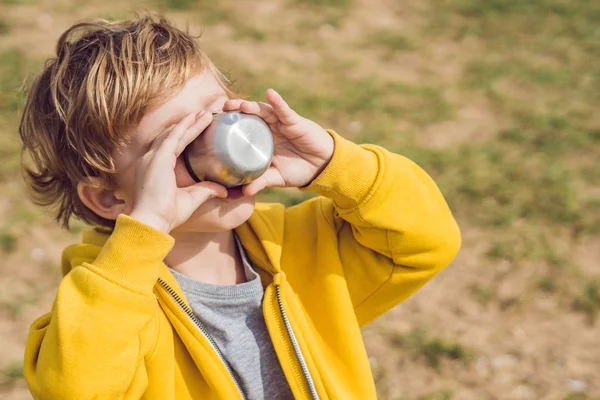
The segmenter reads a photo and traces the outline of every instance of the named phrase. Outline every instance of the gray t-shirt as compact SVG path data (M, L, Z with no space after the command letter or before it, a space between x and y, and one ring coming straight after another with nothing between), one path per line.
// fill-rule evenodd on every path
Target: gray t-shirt
M196 281L171 269L172 273L178 282L195 314L204 324L228 362L241 385L247 399L294 399L274 350L262 313L262 303L264 292L259 276L252 268L241 245L237 242L244 266L247 282L234 285L215 285Z

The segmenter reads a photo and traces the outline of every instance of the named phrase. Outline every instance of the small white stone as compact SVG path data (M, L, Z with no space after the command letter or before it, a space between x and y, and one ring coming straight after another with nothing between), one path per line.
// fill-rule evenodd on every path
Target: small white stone
M480 356L477 360L475 366L477 373L481 376L483 376L489 373L489 367L490 363L488 358L483 356Z
M35 248L31 250L30 255L31 259L35 261L40 262L44 260L45 258L45 251L41 248Z
M580 380L572 379L567 379L567 384L570 390L574 392L582 392L586 390L588 385L584 382Z
M503 355L492 359L491 363L493 367L497 369L506 368L514 366L517 362L516 358L510 355Z
M329 38L336 34L336 28L330 24L324 24L320 26L318 31L320 36L324 38Z
M347 128L350 133L357 134L361 132L363 128L363 126L362 122L358 121L352 121L349 123Z
M486 367L489 363L488 359L486 357L482 356L478 358L477 361L476 365L478 369L481 369Z

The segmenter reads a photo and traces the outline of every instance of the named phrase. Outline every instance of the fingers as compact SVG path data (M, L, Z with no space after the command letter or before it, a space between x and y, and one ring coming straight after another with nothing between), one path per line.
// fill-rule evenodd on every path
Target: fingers
M266 91L266 97L268 104L259 102L247 101L240 99L233 99L226 101L223 107L223 111L241 111L245 113L257 115L270 124L280 121L285 125L293 125L300 122L301 118L286 102L278 92L271 88Z
M293 125L300 122L301 117L292 109L288 105L279 93L278 93L273 89L271 88L267 90L266 95L267 100L272 107L275 113L281 122L285 125Z
M239 99L235 99L233 100L228 100L223 107L223 111L240 111L244 113L249 114L255 115L259 117L269 124L273 124L278 122L278 118L273 109L270 105L265 103L252 101L247 101Z
M173 126L165 131L155 138L150 149L157 153L159 150L169 150L174 151L179 140L184 133L188 126L189 126L194 122L194 118L192 114L187 114L183 119Z
M246 196L253 196L262 190L268 187L285 187L285 181L278 170L274 167L270 167L264 174L255 180L249 183L242 188L243 194Z
M186 146L199 136L210 124L213 120L212 113L204 110L199 113L195 115L196 121L191 125L187 129L180 138L175 151L175 156L178 157L182 153Z
M181 204L181 206L185 207L189 210L194 210L208 200L215 197L223 198L227 198L227 189L223 186L214 182L204 181L190 186L177 189L188 194L187 199L187 204Z
M247 114L252 114L256 115L262 119L266 122L270 124L274 124L279 120L272 107L268 104L260 102L249 102L245 101L240 106L240 110Z
M204 110L197 114L189 114L185 117L169 131L162 133L163 137L156 141L153 147L156 147L156 152L165 155L173 154L176 158L183 152L184 148L198 136L212 122L212 114Z
M223 106L223 111L234 111L239 110L241 103L245 101L241 99L230 99L225 102Z

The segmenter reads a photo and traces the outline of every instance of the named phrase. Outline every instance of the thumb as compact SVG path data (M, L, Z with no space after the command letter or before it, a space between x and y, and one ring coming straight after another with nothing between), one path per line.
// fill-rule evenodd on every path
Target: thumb
M245 185L242 190L245 196L252 196L264 189L268 187L286 187L285 181L281 174L277 169L273 167L269 167L265 173L255 180Z
M217 183L208 181L204 181L179 189L186 195L181 196L183 201L181 205L186 211L190 209L190 213L197 209L201 205L208 200L215 197L226 198L227 196L227 189L223 186Z

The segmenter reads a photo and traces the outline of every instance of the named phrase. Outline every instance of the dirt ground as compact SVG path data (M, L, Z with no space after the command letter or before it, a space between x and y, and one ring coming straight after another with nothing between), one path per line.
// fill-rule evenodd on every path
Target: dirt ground
M548 109L554 99L572 92L554 75L531 75L528 79L538 86L521 85L509 78L528 74L517 68L483 76L482 80L510 77L472 89L466 76L473 65L517 65L524 56L528 64L558 69L553 53L525 54L530 38L524 30L516 47L497 43L498 37L488 37L476 19L494 15L463 10L468 1L339 0L199 1L148 1L0 0L0 55L15 49L23 61L24 79L39 69L43 60L53 55L56 39L71 24L84 17L129 17L133 11L161 9L176 22L204 32L199 43L236 82L241 90L256 96L265 85L283 87L290 103L314 119L357 141L373 141L398 151L406 147L416 154L454 154L464 148L506 145L498 135L517 121L515 108ZM419 292L363 330L380 399L403 400L497 399L586 400L600 399L600 327L594 317L600 304L594 278L600 276L600 237L597 230L574 237L570 225L542 217L534 223L519 217L499 227L481 221L492 196L469 197L452 189L459 185L444 184L451 203L463 232L463 248L454 262ZM18 171L18 110L0 113L0 277L0 399L31 399L23 379L22 360L28 329L33 320L50 309L58 282L61 250L79 239L81 224L72 233L58 229L48 211L31 206ZM567 163L582 164L592 177L580 190L598 197L598 176L594 165L600 128L597 111L594 118L583 117L593 140L564 156ZM569 60L575 75L600 76L597 59L592 65L577 52ZM458 156L440 167L434 176L447 183L464 156ZM568 104L583 104L580 115L599 105L596 91L595 104L582 94ZM532 16L525 6L508 20L525 27ZM557 54L569 46L568 38L548 36ZM562 14L548 16L548 30L563 23ZM12 82L7 76L21 70L0 68L0 81ZM501 11L517 2L494 0ZM600 32L586 37L594 47L600 40ZM528 240L537 236L548 239L543 245ZM485 172L479 164L464 168ZM546 1L550 7L566 3ZM468 34L475 27L484 33ZM541 255L532 257L539 244ZM460 2L463 12L453 11ZM16 87L0 85L0 91ZM500 162L492 170L506 167ZM501 92L504 102L494 97ZM543 29L530 35L543 35Z

